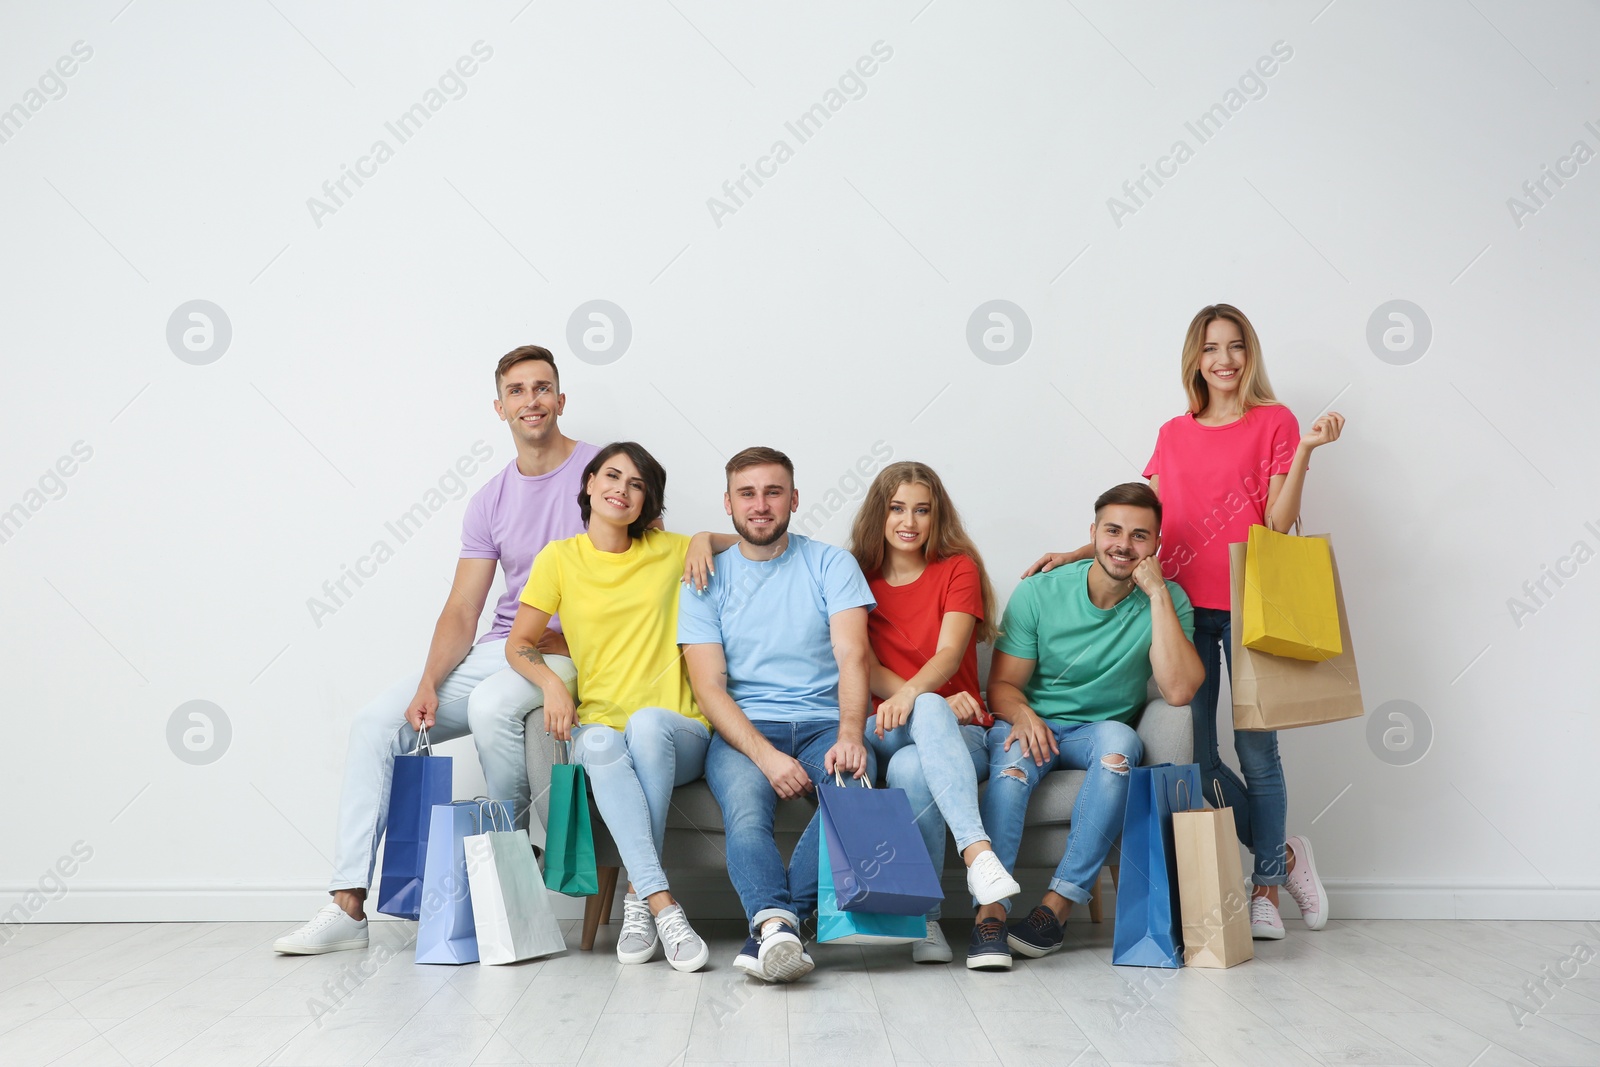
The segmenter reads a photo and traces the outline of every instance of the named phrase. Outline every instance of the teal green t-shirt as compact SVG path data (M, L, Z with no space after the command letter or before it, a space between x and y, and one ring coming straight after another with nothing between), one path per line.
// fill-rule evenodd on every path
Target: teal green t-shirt
M1023 694L1030 707L1044 719L1078 722L1113 720L1130 722L1144 706L1152 670L1149 659L1152 637L1150 598L1137 587L1113 609L1098 609L1089 598L1087 584L1092 560L1083 560L1025 579L1014 592L1004 611L1001 634L994 643L995 650L1037 663ZM1173 581L1166 583L1184 634L1193 641L1193 610L1187 595Z

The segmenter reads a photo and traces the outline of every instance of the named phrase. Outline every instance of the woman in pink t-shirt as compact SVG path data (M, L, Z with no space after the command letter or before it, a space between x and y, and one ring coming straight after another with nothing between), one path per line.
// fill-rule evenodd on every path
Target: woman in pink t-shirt
M1181 372L1189 410L1163 425L1144 473L1162 500L1164 516L1159 557L1166 577L1182 586L1194 606L1195 646L1206 666L1207 679L1191 703L1195 758L1201 769L1208 798L1219 788L1234 813L1239 838L1254 854L1251 928L1256 939L1281 939L1285 933L1277 908L1278 886L1287 886L1310 929L1322 929L1328 917L1326 896L1306 837L1286 838L1287 796L1275 732L1238 732L1233 736L1244 780L1220 759L1216 721L1224 655L1231 672L1229 544L1246 541L1251 524L1287 532L1297 520L1311 451L1338 438L1345 420L1336 411L1322 415L1303 436L1293 413L1277 401L1269 384L1257 335L1245 315L1229 304L1204 307L1190 323L1183 350ZM1028 573L1093 556L1088 546L1073 553L1048 553Z
M869 616L870 686L875 711L866 724L866 742L872 748L890 786L905 790L936 871L943 868L948 825L966 864L968 889L980 904L996 903L1021 891L996 854L978 813L978 775L987 776L989 764L985 730L993 721L981 698L975 646L995 633L995 598L981 559L938 475L923 464L905 461L890 464L876 476L854 521L849 548L867 579L876 604ZM940 907L937 903L926 915L926 938L913 945L913 960L926 963L950 962L954 956L939 926Z

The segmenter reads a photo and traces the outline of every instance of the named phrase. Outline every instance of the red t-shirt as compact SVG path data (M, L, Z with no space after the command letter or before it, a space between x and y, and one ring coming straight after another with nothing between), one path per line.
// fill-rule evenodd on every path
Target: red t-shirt
M1196 607L1229 611L1231 596L1228 544L1246 542L1250 525L1263 525L1271 476L1288 473L1301 436L1296 418L1285 405L1275 404L1253 407L1240 419L1223 426L1202 426L1188 413L1163 424L1152 456L1144 471L1144 477L1158 477L1158 492L1163 506L1162 541L1159 554L1164 576L1180 585Z
M944 613L961 612L982 619L984 611L980 579L976 564L967 555L958 555L928 563L922 574L908 585L891 586L878 571L867 578L877 606L869 615L869 641L880 664L908 681L936 654ZM976 698L982 711L978 724L988 728L993 722L980 693L976 655L977 640L974 633L954 675L936 692L945 698L964 691ZM882 701L874 697L874 709Z

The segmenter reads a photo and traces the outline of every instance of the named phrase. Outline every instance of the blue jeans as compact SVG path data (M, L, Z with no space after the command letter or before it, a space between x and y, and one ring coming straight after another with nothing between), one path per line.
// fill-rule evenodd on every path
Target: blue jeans
M781 918L796 926L817 909L820 820L814 814L785 867L772 832L777 796L766 776L752 761L718 734L712 740L705 764L705 776L723 814L728 872L746 913L752 935L770 918ZM779 752L799 760L815 785L832 784L832 776L824 772L824 756L838 738L838 719L793 722L755 721L751 723ZM868 777L876 777L876 760L870 747L867 751Z
M1286 787L1275 731L1238 731L1233 736L1244 781L1220 758L1216 716L1224 659L1231 674L1231 629L1229 612L1214 609L1194 608L1194 644L1206 670L1206 679L1191 702L1195 759L1200 767L1206 798L1214 803L1218 783L1227 806L1232 807L1239 840L1254 854L1253 884L1260 886L1283 885L1287 875L1286 825L1287 813Z
M702 776L711 733L703 723L660 707L646 707L631 714L623 731L601 723L581 724L573 730L573 759L585 768L597 806L614 841L638 898L669 889L660 859L672 789Z
M1066 850L1049 883L1049 889L1074 902L1087 903L1112 845L1120 837L1127 801L1131 767L1142 761L1143 743L1131 726L1114 720L1081 723L1044 720L1054 734L1059 751L1040 766L1022 752L1020 743L1003 748L1012 728L999 722L988 733L990 783L981 804L984 825L991 831L993 847L1007 870L1014 870L1029 799L1043 777L1055 769L1083 769L1088 773L1072 810ZM1102 757L1125 755L1126 767L1114 771L1102 762ZM1022 778L1005 772L1015 769L1022 772ZM1002 902L1009 913L1011 900Z
M886 733L880 740L876 733L876 714L867 721L866 741L885 770L886 785L905 791L936 872L942 872L946 853L946 824L961 850L988 838L978 808L977 784L988 777L989 767L985 729L975 725L960 726L946 700L936 694L923 694L915 701L909 722ZM926 916L932 921L941 918L941 907L936 903Z

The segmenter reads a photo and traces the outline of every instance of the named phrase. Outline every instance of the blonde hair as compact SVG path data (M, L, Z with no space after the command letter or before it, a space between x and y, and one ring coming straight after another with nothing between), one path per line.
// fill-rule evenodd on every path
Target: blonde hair
M1242 311L1229 304L1213 304L1201 309L1190 322L1182 351L1181 376L1191 414L1202 414L1210 402L1209 388L1200 370L1200 363L1207 327L1217 319L1227 319L1237 326L1244 342L1246 355L1239 390L1245 413L1254 407L1279 403L1272 390L1265 367L1258 337L1252 325Z
M889 465L879 472L868 491L854 520L848 547L864 573L869 576L881 570L886 550L885 530L889 505L897 489L904 484L922 485L928 489L931 497L928 535L924 543L923 556L928 563L963 554L973 561L979 575L983 615L976 623L975 636L979 642L991 642L998 632L995 594L983 562L941 480L931 468L913 461L900 461Z

